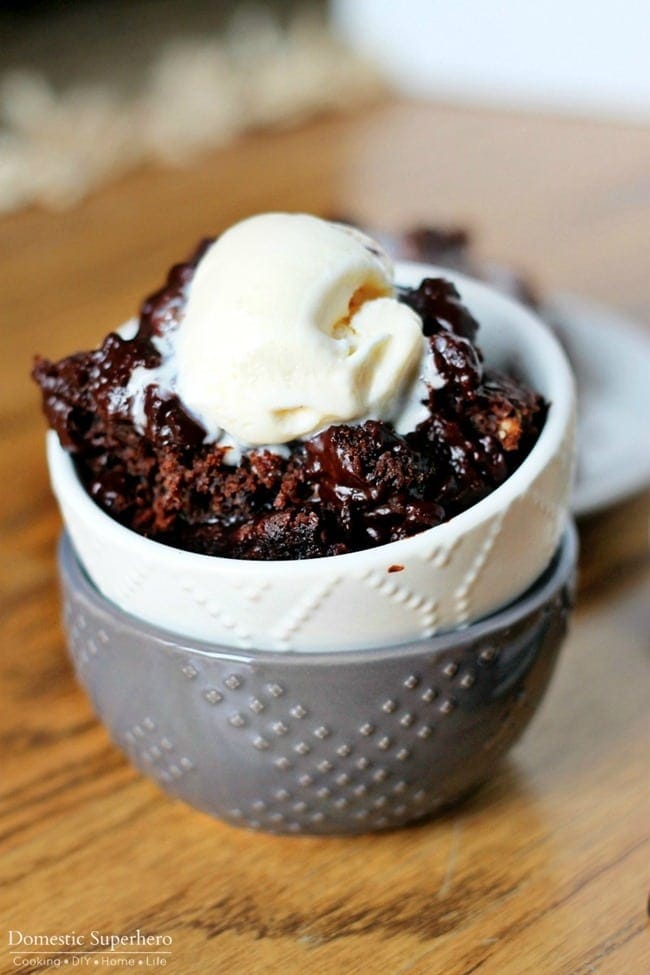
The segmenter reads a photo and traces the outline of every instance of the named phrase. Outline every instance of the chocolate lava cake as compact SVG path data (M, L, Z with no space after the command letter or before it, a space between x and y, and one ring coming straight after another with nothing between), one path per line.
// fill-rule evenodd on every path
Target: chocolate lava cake
M529 453L545 420L546 403L521 382L485 366L475 340L478 324L460 301L454 285L442 278L424 279L417 288L399 288L396 296L419 314L438 378L427 399L428 417L407 435L398 435L389 423L373 420L355 424L334 425L304 441L294 441L281 451L251 447L234 463L227 447L206 441L206 431L185 409L176 395L156 385L146 387L142 424L136 426L127 386L136 367L154 368L161 363L160 340L182 325L189 284L210 240L202 243L188 262L173 266L164 287L144 301L133 339L110 333L98 349L69 356L55 363L38 356L32 373L42 392L45 416L73 460L89 495L111 516L134 531L165 544L203 554L242 559L277 560L313 558L353 552L401 539L446 521L475 504L506 480Z

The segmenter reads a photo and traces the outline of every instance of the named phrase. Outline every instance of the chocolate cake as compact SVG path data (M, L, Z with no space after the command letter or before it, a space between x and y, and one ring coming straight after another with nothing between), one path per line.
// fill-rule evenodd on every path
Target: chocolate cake
M144 301L133 339L111 333L98 349L69 356L55 363L38 356L32 373L41 390L46 418L73 459L88 493L109 515L136 532L165 544L200 553L240 559L284 560L322 557L357 551L404 538L452 518L489 494L521 464L538 437L547 410L542 398L519 381L485 366L475 340L478 324L460 301L454 285L441 278L423 280L418 288L398 288L398 297L420 315L439 382L428 393L428 417L411 432L399 436L389 423L377 420L332 426L304 441L293 441L281 450L256 448L244 451L234 464L227 447L207 441L205 429L186 411L176 394L155 385L147 386L143 404L143 427L137 429L127 388L134 369L160 365L160 340L182 325L189 283L210 241L203 242L188 262L173 267L163 288ZM462 253L463 240L448 243Z

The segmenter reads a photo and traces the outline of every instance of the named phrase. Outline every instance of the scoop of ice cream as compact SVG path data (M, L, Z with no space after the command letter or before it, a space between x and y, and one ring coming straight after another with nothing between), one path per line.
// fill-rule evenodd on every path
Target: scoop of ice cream
M417 314L394 297L391 262L376 243L353 229L303 214L270 213L246 219L225 232L203 256L190 287L186 313L177 337L176 389L187 409L213 434L219 428L247 445L279 444L307 436L331 424L354 421L368 417L394 420L407 389L415 381L423 352L422 324Z

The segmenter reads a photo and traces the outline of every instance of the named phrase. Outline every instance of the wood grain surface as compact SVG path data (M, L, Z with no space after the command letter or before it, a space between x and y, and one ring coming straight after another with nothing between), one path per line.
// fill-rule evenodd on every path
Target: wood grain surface
M650 971L650 935L646 917L650 860L647 495L583 523L582 590L561 663L540 714L495 778L468 802L434 821L396 832L350 839L275 838L232 829L170 800L133 770L110 742L72 676L59 627L53 551L60 523L46 478L37 394L26 377L35 351L54 357L90 345L134 312L142 295L157 286L168 265L183 256L198 238L258 209L290 209L355 214L371 224L397 228L428 220L468 221L479 229L483 253L533 269L544 288L568 288L612 304L644 321L650 317L647 252L650 227L650 133L644 129L390 102L352 117L324 119L297 131L253 137L186 170L138 172L67 213L24 212L0 221L3 354L1 479L2 569L0 975L26 968L36 956L12 954L9 931L37 934L152 934L171 938L165 969L175 973L367 973L381 975L647 975ZM51 955L67 965L103 970L110 955L88 945L89 955Z

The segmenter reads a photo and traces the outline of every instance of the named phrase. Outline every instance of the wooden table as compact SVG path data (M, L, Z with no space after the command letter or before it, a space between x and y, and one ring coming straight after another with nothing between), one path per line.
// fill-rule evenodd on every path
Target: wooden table
M540 715L495 779L468 802L438 820L399 832L349 839L275 838L232 829L170 800L133 770L111 744L73 678L60 633L53 550L60 523L46 478L37 394L26 378L33 351L54 357L89 345L133 313L141 296L158 284L166 267L187 252L196 240L251 212L273 208L352 213L371 224L394 228L425 220L468 220L480 229L484 253L535 268L542 286L582 292L649 319L647 242L650 229L650 134L642 129L408 104L384 104L353 117L323 120L295 132L253 137L185 171L140 171L67 213L24 212L1 221L3 346L2 417L2 766L1 975L16 970L8 930L34 934L146 933L172 938L167 968L176 973L367 973L380 975L644 975L650 971L650 935L646 920L650 842L646 527L649 499L639 498L583 525L583 589L561 663ZM83 959L93 966L108 956L96 951Z

